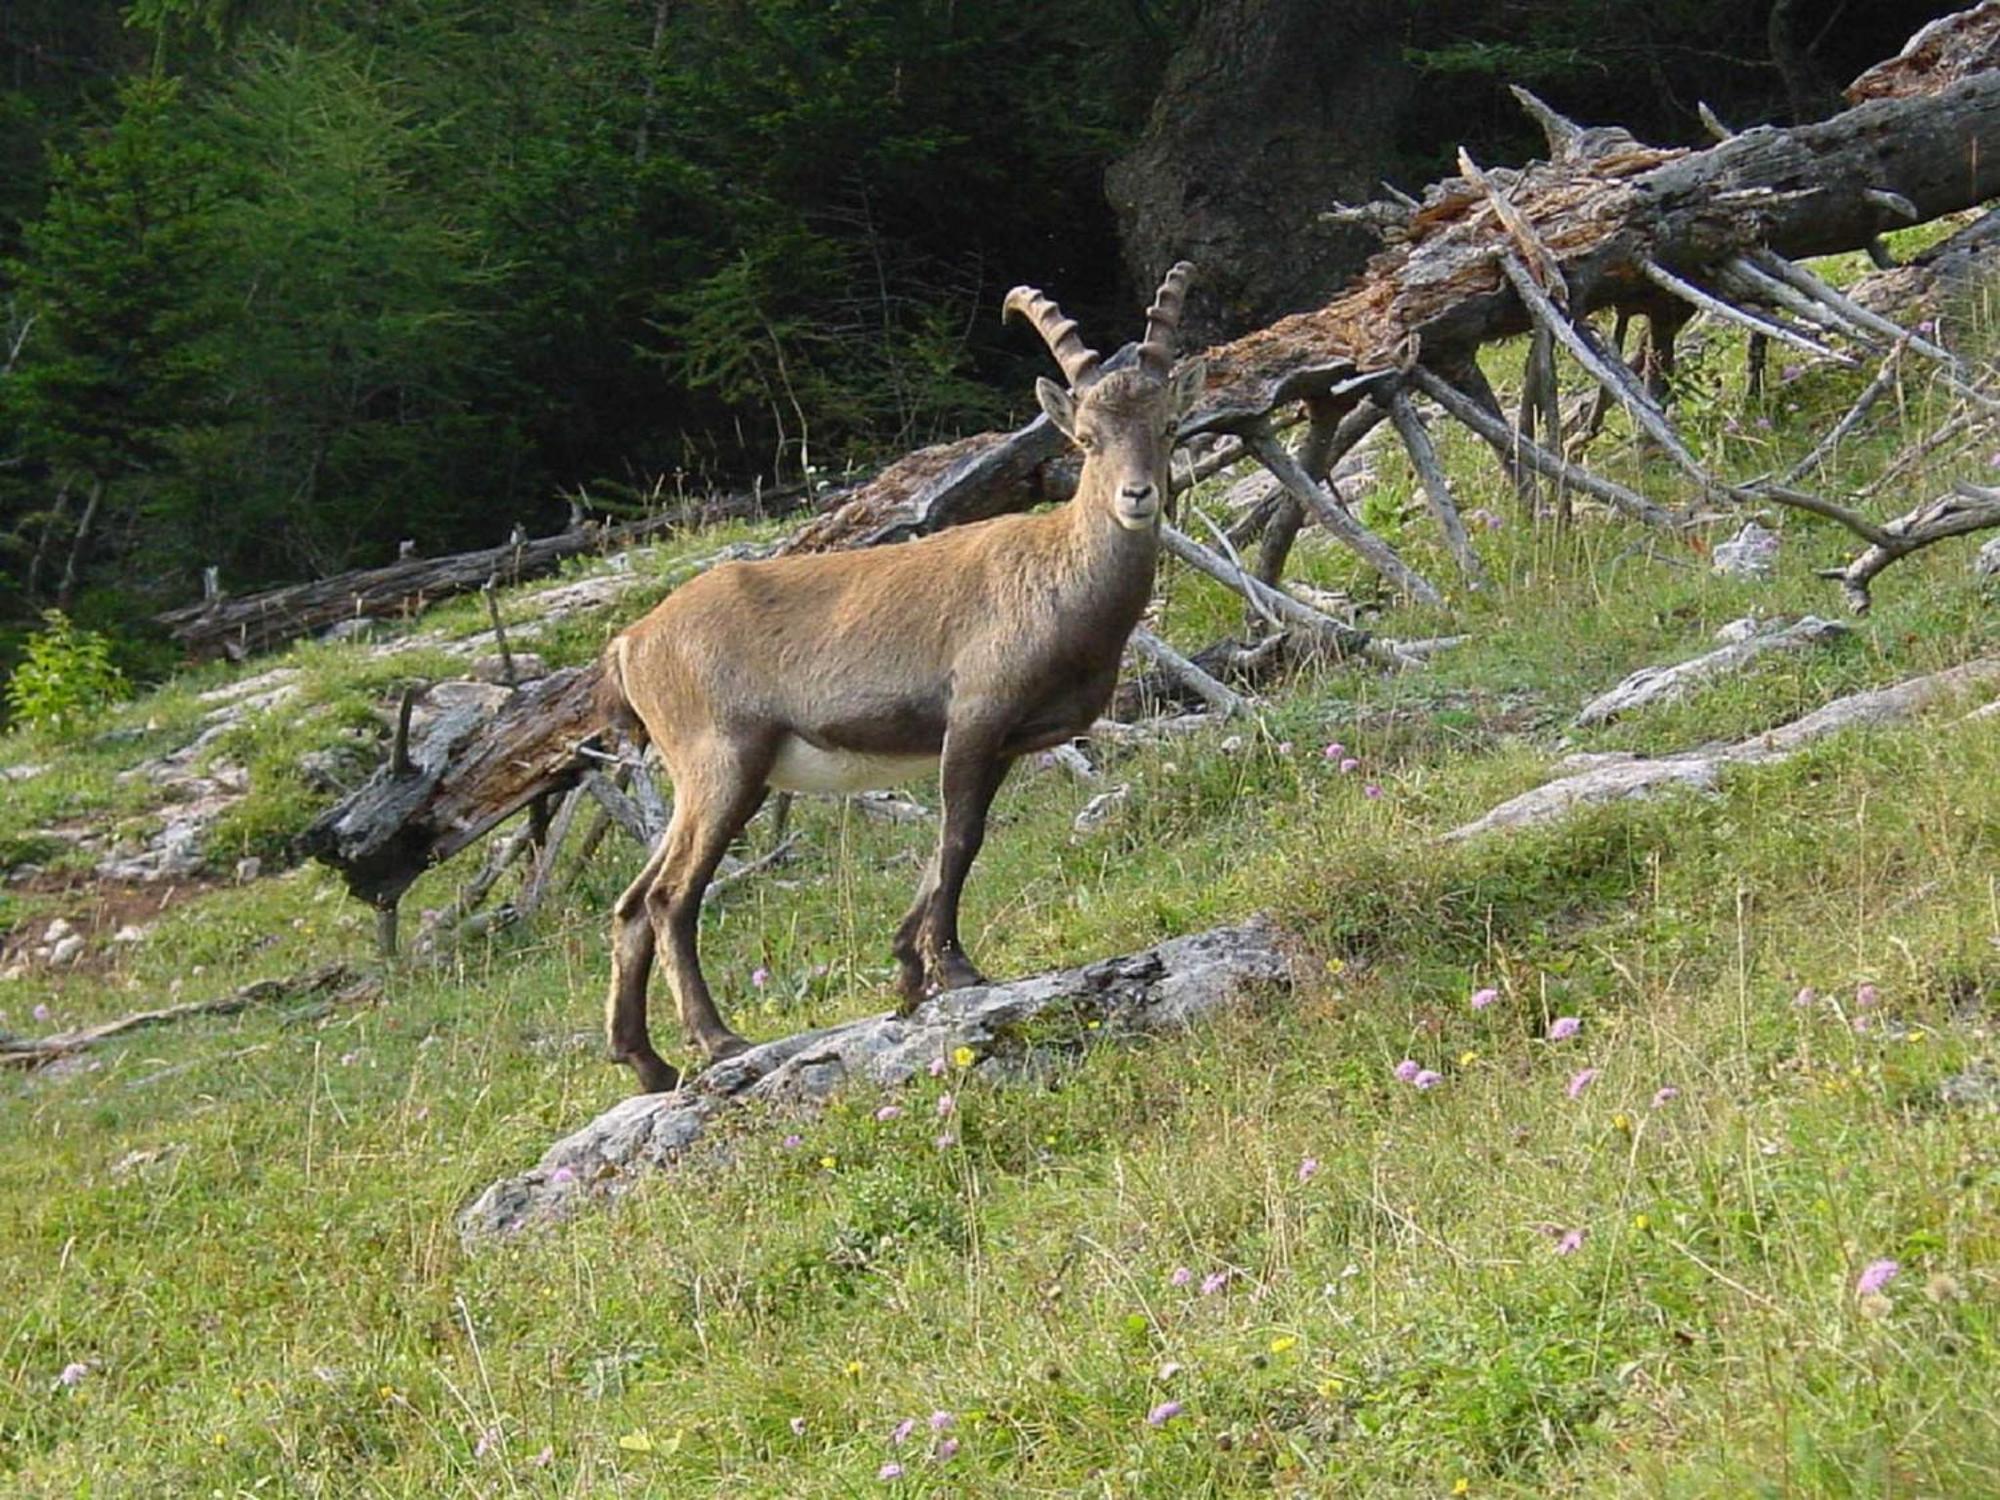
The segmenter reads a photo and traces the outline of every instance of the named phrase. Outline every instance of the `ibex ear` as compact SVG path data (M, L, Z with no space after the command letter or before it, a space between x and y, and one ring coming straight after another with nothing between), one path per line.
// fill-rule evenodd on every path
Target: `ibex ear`
M1186 360L1174 372L1171 378L1173 406L1176 417L1184 416L1194 408L1204 391L1206 371L1205 361L1199 357Z
M1035 389L1038 402L1042 410L1062 433L1074 442L1076 435L1076 410L1074 397L1066 388L1045 377L1037 377Z

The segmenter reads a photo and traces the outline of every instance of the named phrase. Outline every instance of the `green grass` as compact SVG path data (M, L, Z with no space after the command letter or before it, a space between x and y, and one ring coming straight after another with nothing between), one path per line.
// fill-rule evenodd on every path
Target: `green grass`
M1995 1063L1990 1034L2000 983L2000 723L1944 704L1917 726L1839 736L1782 765L1733 769L1720 796L1606 806L1549 829L1456 846L1435 836L1544 778L1566 748L1664 751L1758 732L1839 695L1996 650L2000 622L1952 545L1892 568L1848 643L1764 659L1747 678L1570 739L1576 707L1633 667L1692 654L1745 610L1831 613L1833 591L1810 571L1849 549L1832 529L1787 516L1780 578L1743 586L1615 524L1532 532L1470 446L1445 445L1466 500L1510 517L1480 541L1495 583L1449 616L1387 609L1386 632L1474 634L1423 674L1310 673L1249 724L1110 760L1130 799L1092 836L1069 827L1091 789L1028 766L1003 791L965 912L973 952L999 974L1079 961L1264 908L1296 937L1296 992L1185 1035L1089 1050L1076 1068L1034 1087L955 1075L908 1090L891 1122L861 1093L808 1120L727 1120L712 1160L643 1181L611 1208L498 1249L462 1250L456 1209L629 1088L598 1056L606 908L638 854L610 845L533 927L394 974L379 1006L290 1018L258 1012L138 1035L77 1067L0 1081L0 1491L27 1496L1105 1494L1940 1495L2000 1494L2000 1164L1992 1112L1943 1100L1943 1081ZM799 805L800 860L728 894L704 920L707 970L738 1024L764 1037L887 1004L888 941L933 830L878 826L831 802ZM324 871L307 869L183 905L110 971L0 985L7 1027L44 1002L60 1024L366 953L367 917ZM190 732L208 672L122 711L145 740L64 750L9 744L0 759L64 758L33 815L121 813L117 768ZM410 674L311 646L289 654L336 727ZM1168 634L1193 644L1229 626L1237 605L1175 569L1166 577ZM1809 376L1772 448L1781 462L1852 400L1854 381ZM295 713L236 747L274 784L305 742ZM1301 576L1373 596L1342 556L1307 542ZM447 901L471 854L416 887L411 911ZM1902 1265L1878 1301L1856 1295L1860 1269L1882 1257ZM931 1412L952 1412L957 1456L937 1463ZM1427 1093L1394 1080L1405 1056L1443 1075ZM1363 764L1345 777L1319 753L1337 737ZM1943 459L1923 484L1973 472L1975 454ZM1734 387L1722 384L1703 441L1719 440ZM1411 491L1391 460L1383 515ZM36 827L9 790L8 837ZM953 1143L935 1144L947 1089Z

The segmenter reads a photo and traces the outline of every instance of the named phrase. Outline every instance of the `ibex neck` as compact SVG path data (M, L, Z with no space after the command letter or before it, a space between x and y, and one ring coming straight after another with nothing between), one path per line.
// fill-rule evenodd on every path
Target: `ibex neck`
M1072 579L1091 600L1103 626L1129 632L1150 600L1160 549L1158 526L1133 532L1120 524L1107 503L1093 503L1082 491L1064 507L1068 533L1067 559Z

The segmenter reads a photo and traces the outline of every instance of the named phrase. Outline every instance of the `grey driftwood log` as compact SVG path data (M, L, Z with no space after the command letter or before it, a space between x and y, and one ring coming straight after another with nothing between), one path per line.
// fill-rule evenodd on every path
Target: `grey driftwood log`
M1787 625L1742 620L1725 627L1725 644L1691 659L1670 665L1640 668L1613 688L1586 703L1573 722L1578 728L1605 724L1636 709L1661 701L1678 701L1701 683L1743 670L1766 652L1792 650L1834 641L1850 633L1847 626L1811 615Z
M1783 726L1732 744L1652 759L1621 753L1572 756L1572 772L1515 797L1443 836L1448 842L1555 821L1584 806L1647 796L1676 787L1703 793L1717 792L1721 771L1733 765L1769 764L1786 760L1819 739L1852 727L1899 722L1937 700L2000 681L2000 657L1985 657L1888 687L1848 695Z
M556 534L430 558L416 557L235 597L225 596L166 611L155 618L192 657L240 660L357 618L401 620L441 601L496 583L510 585L554 571L566 558L622 550L664 533L723 520L764 514L775 499L798 494L795 488L717 497L623 525L579 524Z
M534 1168L491 1184L458 1218L461 1234L471 1242L566 1218L581 1206L627 1190L645 1175L687 1159L719 1117L742 1104L760 1102L781 1111L811 1109L844 1088L898 1088L962 1047L972 1049L977 1072L990 1076L1060 1060L1046 1039L1030 1044L1022 1034L1031 1021L1044 1036L1071 1026L1076 1037L1107 1038L1172 1030L1259 990L1281 987L1289 974L1281 934L1268 920L1256 917L1246 923L1175 938L1147 950L1075 968L951 991L929 1000L906 1020L887 1014L800 1033L715 1064L674 1092L631 1096L548 1149Z

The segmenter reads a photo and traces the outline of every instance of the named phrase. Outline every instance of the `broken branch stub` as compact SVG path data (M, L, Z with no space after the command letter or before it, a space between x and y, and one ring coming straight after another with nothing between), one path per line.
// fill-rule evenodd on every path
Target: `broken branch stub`
M301 837L301 850L340 871L351 893L381 908L390 907L425 870L465 848L534 799L570 789L582 771L579 747L599 729L594 699L597 666L567 668L526 685L491 716L472 704L441 715L421 741L409 747L409 769L399 775L392 761L347 799L323 815Z

